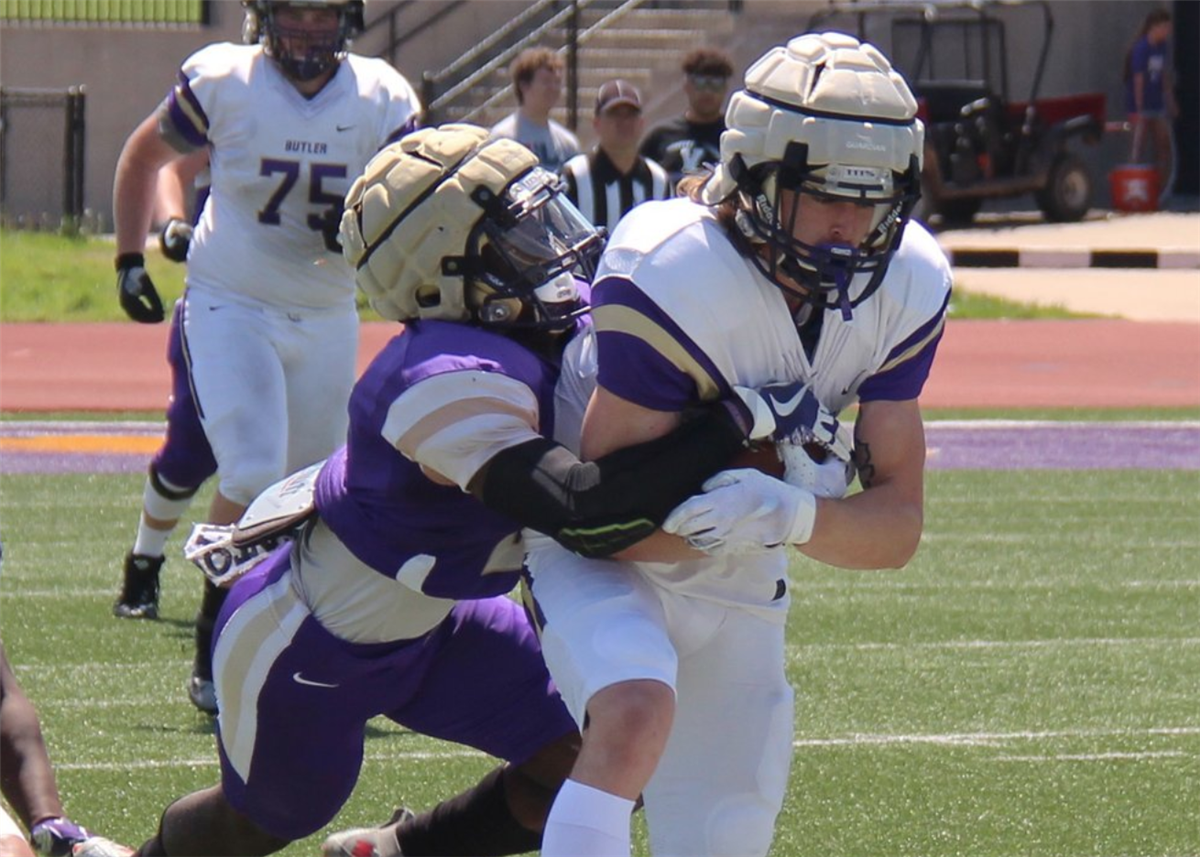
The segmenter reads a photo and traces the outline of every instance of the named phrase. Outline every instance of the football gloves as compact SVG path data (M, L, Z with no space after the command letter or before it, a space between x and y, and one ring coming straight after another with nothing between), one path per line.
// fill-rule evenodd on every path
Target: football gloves
M71 853L73 857L132 857L135 853L133 849L100 836L94 836L74 846Z
M140 253L126 253L118 256L116 262L118 294L121 306L130 318L140 323L158 323L164 321L165 315L162 302L145 268L144 256Z
M849 458L850 450L846 446L844 437L839 437L839 419L823 405L809 386L801 381L784 384L766 386L756 389L734 386L734 392L745 408L752 426L748 435L751 440L761 439L802 444L815 441L835 451L843 458Z
M812 536L817 510L816 496L809 490L791 485L754 469L737 469L719 472L703 484L704 493L691 497L674 509L661 526L663 530L685 539L691 547L714 556L762 553L784 545L806 544Z
M74 846L81 844L92 836L89 832L64 817L57 817L42 820L33 825L30 831L30 840L37 853L46 857L70 857Z
M186 221L178 218L171 218L163 228L159 236L160 249L165 257L173 262L182 263L186 261L191 238L193 234L193 225Z

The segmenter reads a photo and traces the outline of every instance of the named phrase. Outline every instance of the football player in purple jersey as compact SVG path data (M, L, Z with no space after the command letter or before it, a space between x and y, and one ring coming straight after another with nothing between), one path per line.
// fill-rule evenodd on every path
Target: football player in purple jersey
M171 803L140 855L266 854L317 831L336 816L357 782L367 721L381 715L413 731L476 748L504 761L478 783L428 813L401 813L382 827L333 834L323 846L327 855L516 854L538 849L547 808L574 760L580 737L543 664L537 634L525 610L508 596L523 570L525 526L589 556L611 556L645 539L676 505L742 448L754 422L742 405L723 401L696 409L692 418L663 438L585 464L552 437L576 434L583 412L558 405L576 401L591 340L585 282L601 238L563 195L561 182L526 147L473 126L450 125L411 134L374 157L348 194L340 235L346 256L376 311L407 326L384 348L354 387L346 446L264 493L285 508L276 521L255 518L262 496L228 537L235 546L284 532L297 535L235 581L216 624L213 652L222 782Z
M0 642L0 791L30 832L28 843L21 835L21 831L0 805L0 854L4 857L31 857L30 842L38 854L49 857L123 857L131 853L129 849L93 835L66 817L36 710L21 688L7 660L4 648Z

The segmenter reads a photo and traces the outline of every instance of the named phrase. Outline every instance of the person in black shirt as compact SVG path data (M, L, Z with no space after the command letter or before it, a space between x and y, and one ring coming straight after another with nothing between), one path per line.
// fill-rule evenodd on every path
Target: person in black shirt
M611 233L622 216L639 203L652 199L666 199L672 195L671 184L663 167L638 153L638 144L644 128L641 97L636 87L624 80L612 80L603 84L598 92L593 123L598 141L593 153L577 155L564 165L562 174L567 186L567 195L594 226L606 228Z
M641 146L641 154L659 162L670 174L673 187L683 175L700 170L705 163L717 163L720 152L720 137L725 128L723 108L734 66L729 55L717 49L705 47L695 49L686 55L682 67L685 77L684 90L689 104L683 116L653 128Z

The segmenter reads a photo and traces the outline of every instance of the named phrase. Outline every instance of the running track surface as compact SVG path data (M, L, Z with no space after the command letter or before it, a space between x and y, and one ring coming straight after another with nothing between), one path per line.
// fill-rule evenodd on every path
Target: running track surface
M950 321L921 404L927 409L995 407L999 408L1070 407L1093 408L1200 407L1200 324L1090 320L1048 321ZM169 391L169 376L165 361L166 325L112 324L0 325L0 408L8 412L71 411L162 411ZM359 363L360 371L399 328L392 323L363 324Z
M1200 407L1200 325L1099 320L1015 322L951 321L922 401L924 408L1121 407ZM159 410L163 408L170 382L164 358L166 327L131 324L77 324L73 325L0 325L0 407L35 421L39 411ZM1124 423L952 422L931 422L928 433L930 468L1164 468L1200 470L1200 422ZM0 472L140 472L161 440L162 423L53 424L25 421L0 424ZM395 324L364 324L359 359L360 371L398 329Z

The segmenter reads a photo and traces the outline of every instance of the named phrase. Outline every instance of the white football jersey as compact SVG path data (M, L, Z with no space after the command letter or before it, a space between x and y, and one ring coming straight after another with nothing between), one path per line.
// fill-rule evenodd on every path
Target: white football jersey
M825 310L821 335L811 360L804 350L782 292L733 247L709 208L682 199L644 204L630 213L609 241L596 276L594 323L602 344L609 330L640 341L638 347L691 378L695 398L706 401L718 398L734 385L754 387L805 380L829 409L837 413L859 398L915 399L927 371L902 383L886 384L914 360L929 356L941 333L953 278L947 260L932 236L920 224L910 223L878 290L844 319L838 310ZM605 280L627 281L641 297L625 298L604 287ZM852 297L867 285L868 276L859 274L851 284ZM606 386L605 351L601 344L601 384ZM631 400L648 405L657 393L645 382L647 401Z
M383 60L347 55L330 81L313 98L305 98L264 54L262 47L224 43L207 46L187 59L180 70L179 81L160 108L159 126L164 138L183 151L209 146L212 180L211 191L194 234L188 260L188 285L273 306L312 308L344 306L353 300L354 279L342 255L327 248L321 222L340 204L353 181L381 147L418 126L420 102L405 78Z
M941 334L952 280L949 265L932 236L918 224L910 224L878 290L845 318L837 309L825 310L821 335L810 360L781 291L736 250L710 210L685 199L643 203L623 219L604 252L593 290L593 314L598 350L598 384L627 400L655 410L674 411L726 396L733 385L754 387L797 381L807 381L830 410L838 412L857 399L907 400L918 396ZM676 591L773 615L781 622L788 553L781 550L761 555L673 564L641 564L648 578ZM851 285L851 296L865 288L867 277L859 275Z

